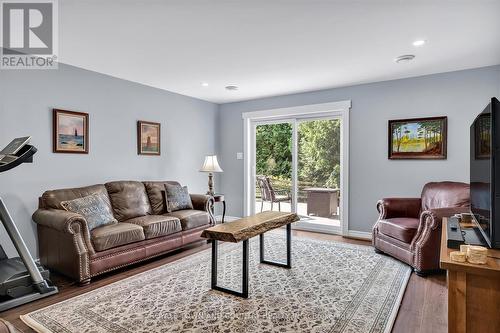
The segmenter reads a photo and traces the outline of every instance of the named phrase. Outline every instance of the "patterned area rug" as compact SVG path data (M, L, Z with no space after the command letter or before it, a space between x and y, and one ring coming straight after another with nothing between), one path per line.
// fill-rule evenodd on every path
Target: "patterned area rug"
M372 332L390 332L411 272L410 267L387 256L376 254L371 247L293 237L292 244L292 270L258 263L258 238L253 239L250 243L250 297L246 299L210 290L210 249L62 302L22 316L23 321L38 332L92 333L111 332L291 332ZM219 247L219 285L241 290L241 244L226 244ZM286 254L284 236L266 233L266 260L284 260Z

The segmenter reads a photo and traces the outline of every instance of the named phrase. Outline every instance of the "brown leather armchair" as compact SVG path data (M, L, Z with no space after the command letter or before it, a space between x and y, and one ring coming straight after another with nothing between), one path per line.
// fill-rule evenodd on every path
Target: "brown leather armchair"
M468 211L470 205L469 184L454 182L433 182L425 185L420 198L386 198L378 201L377 206L380 216L373 228L372 239L376 252L388 254L412 266L418 276L424 276L439 269L439 256L441 236L441 218Z

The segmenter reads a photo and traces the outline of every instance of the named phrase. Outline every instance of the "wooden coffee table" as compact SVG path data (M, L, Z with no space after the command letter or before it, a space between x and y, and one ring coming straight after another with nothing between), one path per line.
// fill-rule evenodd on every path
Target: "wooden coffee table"
M249 252L249 239L255 236L259 235L260 239L260 263L272 265L285 268L291 268L291 223L301 220L297 214L269 211L258 213L258 214L222 224L206 229L202 232L201 237L212 240L212 256L211 287L212 289L224 292L245 298L248 298L248 290ZM242 288L241 292L221 287L217 285L217 269L218 247L218 241L232 242L233 243L243 242ZM286 236L287 258L286 263L282 263L270 261L264 259L264 232L284 226L286 225Z

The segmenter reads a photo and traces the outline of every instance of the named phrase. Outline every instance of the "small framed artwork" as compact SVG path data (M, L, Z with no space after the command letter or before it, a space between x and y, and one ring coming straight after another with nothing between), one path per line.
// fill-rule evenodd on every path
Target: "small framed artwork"
M478 121L476 121L474 125L475 139L475 159L491 159L491 114L484 114L479 116Z
M152 122L144 121L137 121L137 135L138 155L160 155L161 151L160 147L161 139L161 124Z
M389 120L388 127L388 159L447 159L447 117L442 117L417 118L411 119Z
M89 114L86 113L69 111L65 110L53 109L53 153L65 153L88 154L89 150Z

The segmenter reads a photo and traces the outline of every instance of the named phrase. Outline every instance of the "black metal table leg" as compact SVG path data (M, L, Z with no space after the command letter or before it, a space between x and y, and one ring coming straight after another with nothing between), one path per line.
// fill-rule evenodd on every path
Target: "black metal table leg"
M243 261L242 270L242 292L237 291L221 287L217 285L217 269L218 247L218 240L212 240L212 260L211 283L211 289L220 291L228 293L239 297L248 298L249 280L248 281L249 269L249 241L244 239L243 243L243 256L242 263Z
M260 263L272 265L285 268L291 268L291 224L287 224L286 229L286 247L287 257L286 264L272 261L265 260L264 257L265 248L264 245L264 234L260 234L259 236L260 240Z
M222 219L222 223L224 223L225 216L226 212L226 205L225 201L226 200L222 201L223 205L223 210Z

